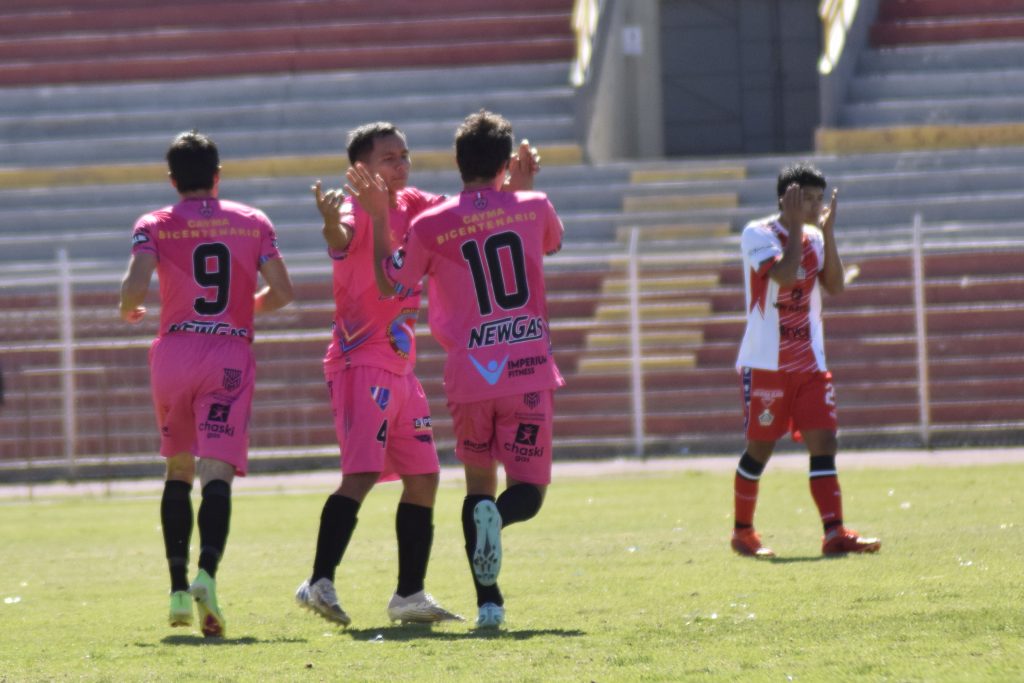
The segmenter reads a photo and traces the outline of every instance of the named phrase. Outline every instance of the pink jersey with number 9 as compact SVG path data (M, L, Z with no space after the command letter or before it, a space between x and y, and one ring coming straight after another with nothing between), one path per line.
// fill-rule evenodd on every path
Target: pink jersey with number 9
M158 258L157 271L160 285L161 309L159 335L184 333L231 336L253 340L254 295L257 289L259 267L269 259L280 258L273 226L265 213L244 204L208 197L185 199L176 204L142 215L135 224L132 239L132 253L151 252Z

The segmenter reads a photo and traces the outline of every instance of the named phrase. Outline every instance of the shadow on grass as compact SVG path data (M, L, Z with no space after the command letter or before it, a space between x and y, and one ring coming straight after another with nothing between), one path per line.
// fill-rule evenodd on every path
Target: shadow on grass
M503 640L526 640L536 637L550 636L567 638L584 636L586 632L576 629L531 629L517 630L495 629L474 629L453 631L445 630L435 630L428 624L417 625L410 624L401 626L391 626L382 628L346 629L343 633L348 635L354 640L377 641L409 641L419 639L429 639L454 641L475 638Z
M767 558L767 561L773 564L804 563L809 562L817 562L834 560L837 557L820 555L815 555L811 556L783 557L777 557Z
M251 637L227 638L206 638L200 635L190 634L165 636L160 642L166 645L185 645L232 646L282 643L306 643L308 639L300 638L284 638L262 639ZM136 647L153 647L152 643L136 643Z

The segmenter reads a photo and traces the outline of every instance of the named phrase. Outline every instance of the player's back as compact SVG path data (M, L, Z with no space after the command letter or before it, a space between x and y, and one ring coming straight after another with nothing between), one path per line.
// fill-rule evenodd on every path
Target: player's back
M466 191L419 217L414 223L408 252L429 253L429 319L431 331L448 353L445 377L446 390L451 401L467 401L551 388L563 383L551 355L543 264L543 257L560 249L563 227L556 213L543 192Z
M267 259L280 257L272 224L261 211L240 203L207 197L185 199L176 204L144 215L137 221L133 235L133 253L150 252L157 256L161 304L160 334L192 333L240 337L252 340L253 333L254 295L258 287L258 269Z

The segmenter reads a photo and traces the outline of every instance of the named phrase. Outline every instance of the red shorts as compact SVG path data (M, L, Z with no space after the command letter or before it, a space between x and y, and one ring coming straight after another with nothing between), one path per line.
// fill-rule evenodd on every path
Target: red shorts
M792 433L794 440L799 441L801 431L820 430L837 431L837 422L835 396L830 372L811 372L795 373L743 368L742 375L744 402L745 433L748 440L773 441L780 439L788 432Z
M399 375L376 367L356 366L325 372L333 409L336 434L341 450L341 470L343 474L381 472L381 481L394 480L400 476L439 473L439 462L434 442L428 403L420 383L414 374Z
M172 334L155 339L149 351L152 396L161 436L160 454L167 457L186 452L202 458L216 459L232 465L239 476L246 475L248 450L248 427L251 414L255 377L255 364L251 345L248 341L229 337L194 334Z
M481 467L490 467L494 461L502 462L507 477L523 482L545 486L551 482L552 453L553 390L545 390L467 403L447 403L453 418L456 441L456 457L465 464Z

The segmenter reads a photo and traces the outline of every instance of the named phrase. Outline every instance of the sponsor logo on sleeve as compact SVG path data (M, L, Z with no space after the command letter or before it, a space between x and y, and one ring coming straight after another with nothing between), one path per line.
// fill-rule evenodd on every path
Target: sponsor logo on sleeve
M390 400L390 391L387 387L370 386L370 394L372 399L382 411L386 409Z

